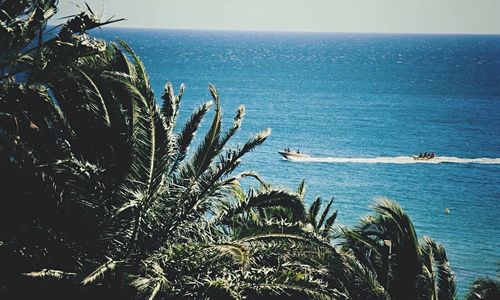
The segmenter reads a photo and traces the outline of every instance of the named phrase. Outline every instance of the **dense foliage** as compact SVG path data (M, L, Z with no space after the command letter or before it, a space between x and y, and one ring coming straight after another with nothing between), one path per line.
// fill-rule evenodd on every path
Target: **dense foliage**
M334 227L337 211L332 211L332 199L323 209L320 197L305 208L305 183L295 192L270 185L254 172L235 172L243 156L265 141L271 130L264 130L240 146L228 145L242 124L244 107L237 110L231 127L223 131L220 98L215 87L208 86L213 100L200 105L181 127L176 123L185 87L176 92L167 82L159 103L152 90L143 64L125 42L108 43L87 36L89 30L118 20L100 21L90 9L71 17L62 25L47 32L46 22L56 11L56 0L0 0L0 168L2 197L0 210L0 299L42 298L101 299L400 299L455 299L454 279L443 247L428 238L419 243L410 219L396 203L384 199L374 205L374 214L365 218L353 229ZM210 124L197 143L193 142L202 122L213 106Z
M468 293L466 297L467 300L489 300L500 299L500 278L497 274L497 280L485 277L483 277L476 279L470 288Z

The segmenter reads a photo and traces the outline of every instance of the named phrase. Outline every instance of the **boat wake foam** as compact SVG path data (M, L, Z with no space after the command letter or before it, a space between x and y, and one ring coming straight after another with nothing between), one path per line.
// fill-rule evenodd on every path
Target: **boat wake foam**
M443 163L466 164L500 164L500 158L467 158L451 157L441 156L428 160L416 160L411 157L404 156L392 157L367 157L365 158L361 157L357 158L343 157L318 157L311 156L307 157L298 157L289 160L296 162L310 162L333 163L349 163L372 164L436 164Z

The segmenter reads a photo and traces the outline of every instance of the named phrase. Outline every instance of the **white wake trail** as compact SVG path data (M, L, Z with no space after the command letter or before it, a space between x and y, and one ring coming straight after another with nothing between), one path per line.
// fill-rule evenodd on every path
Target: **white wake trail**
M371 164L436 164L443 163L466 164L500 164L500 158L465 158L441 156L428 160L416 160L411 157L406 156L388 157L321 157L310 156L306 157L291 158L290 161L301 162L311 162L334 163L348 163Z

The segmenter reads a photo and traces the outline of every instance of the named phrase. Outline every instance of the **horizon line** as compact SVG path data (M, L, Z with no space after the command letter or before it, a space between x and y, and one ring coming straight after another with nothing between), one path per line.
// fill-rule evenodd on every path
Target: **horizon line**
M120 26L120 22L108 25L105 27L97 27L101 30L105 28L128 29L140 29L163 30L195 31L232 32L244 32L267 33L308 33L329 34L327 33L336 34L399 34L406 35L404 34L413 35L468 35L499 36L500 32L442 32L438 31L434 32L418 31L341 31L320 31L322 30L292 29L240 29L218 28L197 28L175 27L138 26ZM56 26L63 23L55 23L48 21L47 26Z
M305 30L290 30L268 29L243 29L211 28L195 28L173 27L137 26L121 26L112 24L112 25L100 28L102 30L106 28L121 29L137 29L142 30L146 29L155 30L167 30L190 31L201 31L224 32L243 32L266 33L304 33L333 34L379 34L424 35L472 35L495 36L500 36L500 32L496 33L486 32L435 32L413 31L327 31ZM55 24L50 24L51 26L55 26Z

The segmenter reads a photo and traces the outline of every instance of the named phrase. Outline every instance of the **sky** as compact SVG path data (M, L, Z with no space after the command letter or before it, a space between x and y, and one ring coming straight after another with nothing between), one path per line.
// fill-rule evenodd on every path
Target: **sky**
M113 26L128 27L186 29L280 31L347 32L406 33L460 33L483 34L500 34L500 0L132 0L59 0L59 17L78 13L78 5L85 7L84 2L88 3L95 13L102 13L105 18L110 16L123 17L128 19Z

